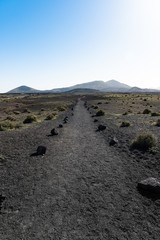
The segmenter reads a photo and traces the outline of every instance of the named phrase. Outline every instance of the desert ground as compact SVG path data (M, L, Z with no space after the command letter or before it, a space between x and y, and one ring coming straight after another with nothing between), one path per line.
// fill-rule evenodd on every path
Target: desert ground
M136 187L140 181L150 177L160 179L160 128L158 124L160 117L160 95L156 94L91 94L85 95L69 94L0 95L0 201L0 240L117 240L160 240L160 195L149 191L141 191ZM133 148L133 143L136 137L144 133L148 133L155 137L155 144L147 149ZM42 156L36 153L38 146L46 146L46 152ZM50 134L54 127L58 135ZM104 131L99 129L100 125L105 126ZM110 143L112 139L116 139L115 145ZM30 122L24 121L30 118ZM103 114L98 114L99 110Z

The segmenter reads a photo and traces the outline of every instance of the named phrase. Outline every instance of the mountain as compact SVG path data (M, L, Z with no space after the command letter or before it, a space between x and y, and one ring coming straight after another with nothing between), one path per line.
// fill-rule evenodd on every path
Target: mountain
M126 91L131 88L131 87L125 84L119 82L115 80L111 80L106 82L102 81L95 81L79 84L75 85L71 87L65 88L61 88L53 89L50 91L55 92L64 92L69 91L73 89L82 89L84 88L89 89L93 89L105 92L122 92Z
M13 89L6 93L11 93L9 94L16 93L37 93L41 91L34 89L27 86L23 86L25 85L18 87Z
M58 88L50 90L38 90L25 86L21 86L10 91L7 93L62 93L69 92L67 93L81 92L79 93L85 92L83 93L93 92L93 90L104 92L126 92L130 93L133 92L137 93L144 92L158 92L158 90L152 89L143 89L136 87L131 87L118 81L114 80L110 80L105 82L101 80L96 80L98 81L95 81L79 84L69 87L63 88Z
M75 88L77 89L73 89L65 92L66 93L72 94L77 93L77 94L81 93L86 94L96 93L100 93L100 91L95 89L83 88Z
M152 92L150 93L155 92L159 92L160 90L156 89L148 89L146 88L142 89L144 88L133 87L129 89L128 92L131 93L141 93Z

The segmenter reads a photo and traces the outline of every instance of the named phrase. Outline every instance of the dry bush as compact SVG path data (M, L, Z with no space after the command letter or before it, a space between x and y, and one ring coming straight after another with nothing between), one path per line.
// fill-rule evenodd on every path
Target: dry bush
M150 133L143 133L139 135L138 135L136 139L133 142L131 146L133 148L135 148L143 151L147 151L155 147L156 147L157 141L157 139L154 134Z
M23 122L24 124L29 123L37 122L37 119L35 115L30 115L28 116L27 116L25 120Z
M96 116L104 116L105 115L105 111L101 109L102 110L97 111Z

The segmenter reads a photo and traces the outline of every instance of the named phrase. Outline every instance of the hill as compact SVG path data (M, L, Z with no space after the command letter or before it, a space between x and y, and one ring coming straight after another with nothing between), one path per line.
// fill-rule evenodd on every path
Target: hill
M34 89L30 87L26 86L23 85L23 86L18 87L13 89L6 93L12 93L10 94L15 93L37 93L40 91L35 89Z

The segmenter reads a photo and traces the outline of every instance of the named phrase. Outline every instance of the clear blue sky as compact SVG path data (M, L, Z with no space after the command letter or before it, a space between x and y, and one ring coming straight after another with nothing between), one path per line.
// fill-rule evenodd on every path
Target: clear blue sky
M25 85L39 89L52 89L58 87L63 87L70 86L74 84L96 80L108 80L115 79L132 86L147 87L160 87L160 0L0 0L0 92L4 92L21 85Z

